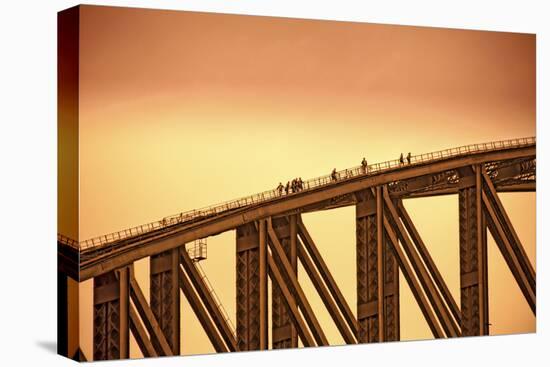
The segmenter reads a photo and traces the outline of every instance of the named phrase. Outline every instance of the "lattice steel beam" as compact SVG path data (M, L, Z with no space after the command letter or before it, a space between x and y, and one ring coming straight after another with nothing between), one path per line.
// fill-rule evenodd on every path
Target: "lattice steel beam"
M348 344L355 344L356 342L353 334L347 326L344 319L340 313L336 304L331 297L329 292L322 280L309 256L301 243L298 246L298 256L303 266L315 287L317 291L344 340Z
M447 336L451 337L455 337L460 335L459 327L453 319L451 312L446 306L433 281L430 277L426 268L416 250L398 215L396 208L389 195L386 188L384 188L384 199L390 221L393 225L400 242L404 249L419 281L423 288L435 312L438 317L439 321Z
M505 233L523 270L534 293L536 293L536 274L534 269L515 230L499 197L498 196L496 189L486 173L482 171L482 174L485 185L485 191L488 197L493 204L496 213L505 231Z
M178 269L180 287L203 328L206 333L216 352L228 352L229 350L225 344L218 330L209 317L207 311L202 304L191 283L188 279L183 270L180 266Z
M152 311L160 326L175 356L180 354L180 299L178 279L179 257L179 249L174 249L157 255L151 256L150 263L150 302Z
M397 207L398 213L417 250L426 266L438 289L441 293L447 305L450 309L456 322L460 324L461 313L459 308L444 280L422 239L401 200L397 201Z
M461 332L463 336L488 335L489 331L488 312L487 267L487 246L485 218L482 211L481 197L482 185L479 166L476 166L474 171L467 167L462 175L469 175L474 174L476 186L459 190L459 227L460 249L461 319Z
M272 288L272 345L273 349L294 348L298 347L298 341L296 328L290 317L288 307L281 292L278 285L274 284ZM295 245L296 231L291 231L290 218L281 217L272 219L272 225L280 241L286 257L291 264L294 274L297 274L297 261ZM280 267L282 267L277 256L274 259ZM290 302L295 302L294 298L295 296L291 288L292 298Z
M375 195L374 190L366 190L356 193L357 202L356 209L357 272L357 281L358 329L357 336L358 342L365 343L371 342L399 340L400 336L399 295L399 285L398 266L382 224L384 216L383 211L382 195ZM383 325L381 329L378 325Z
M144 357L157 357L158 355L151 341L148 336L146 331L142 324L136 311L134 305L130 304L129 312L130 318L130 329Z
M227 321L221 311L213 296L210 292L204 280L191 260L186 251L180 250L180 262L182 266L206 308L230 351L234 351L238 350L236 339Z
M289 315L296 327L298 333L305 347L310 347L315 346L315 342L302 317L294 300L294 298L289 289L277 264L272 255L268 253L267 258L269 275L272 280L273 284L278 286L281 292L284 301L289 310Z
M147 302L145 297L133 273L133 268L130 268L129 280L130 284L130 297L137 310L139 316L143 322L151 340L153 346L156 350L159 356L172 356L173 353L159 324Z
M259 232L253 223L238 227L236 231L236 268L237 274L236 278L237 324L237 341L239 350L254 350L267 349L267 296L266 235L265 220L258 222Z
M437 319L426 298L410 264L409 263L405 254L401 248L398 238L392 226L386 217L384 217L384 227L400 268L423 314L431 331L435 338L441 338L445 337L445 334L438 323Z
M529 261L525 258L521 259L518 255L517 243L511 242L508 230L506 228L506 224L501 222L502 217L502 213L499 214L500 209L494 206L494 202L484 190L482 196L483 203L486 210L488 226L506 262L526 299L533 313L536 314L536 287L533 287L530 281L530 276L522 264L523 261Z
M303 245L311 257L321 276L329 290L345 320L355 336L357 335L358 325L357 321L339 288L330 271L308 231L300 217L298 217L298 232Z
M282 246L270 222L269 221L268 226L269 245L281 265L282 272L285 279L291 287L291 291L293 292L306 321L308 324L318 345L323 346L328 345L328 341L317 319L314 314L312 309L302 289L297 280L293 266L287 258Z
M93 357L94 361L103 360L123 359L129 357L128 308L128 277L127 273L128 269L121 269L119 276L116 275L114 271L94 278L94 313L93 352Z

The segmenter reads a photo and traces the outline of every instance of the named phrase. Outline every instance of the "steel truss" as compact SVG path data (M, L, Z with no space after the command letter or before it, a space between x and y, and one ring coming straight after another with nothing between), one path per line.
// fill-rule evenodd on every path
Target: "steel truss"
M530 190L535 176L536 160L528 157L508 162L495 162L463 167L404 181L375 186L328 201L334 206L356 204L357 286L357 319L353 314L297 210L275 217L268 216L240 224L236 229L236 332L232 329L221 305L183 245L151 256L150 268L151 286L151 305L147 302L134 276L132 264L94 277L93 360L129 358L129 336L131 332L145 357L180 354L180 290L184 293L216 352L269 349L268 312L268 278L272 281L272 321L271 340L273 349L297 347L299 338L305 347L329 345L328 340L298 280L297 271L299 260L346 344L400 340L399 272L402 272L435 338L489 334L487 259L487 229L491 233L531 309L536 315L536 273L498 196L499 187L514 190ZM422 196L426 193L457 193L459 206L460 268L460 307L454 299L402 201L406 197ZM63 311L66 304L68 267L71 258L68 253L61 262L58 283ZM60 335L62 352L66 353L67 321L62 319ZM78 348L73 358L82 361L85 357Z

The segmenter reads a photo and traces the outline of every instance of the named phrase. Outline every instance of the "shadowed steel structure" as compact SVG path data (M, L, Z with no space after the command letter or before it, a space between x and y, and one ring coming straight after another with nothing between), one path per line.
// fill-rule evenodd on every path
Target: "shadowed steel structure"
M302 265L346 344L392 341L400 340L400 313L399 272L403 275L434 337L441 338L489 334L487 261L487 230L489 230L532 311L536 315L536 274L498 195L499 192L536 192L536 138L523 138L467 146L410 157L410 161L391 161L353 168L305 181L301 189L287 194L273 190L209 207L166 217L158 221L80 242L58 234L59 284L64 285L68 276L78 281L93 279L94 360L128 358L130 331L144 356L176 355L180 353L180 290L184 295L217 352L286 348L297 347L300 340L305 347L329 345L324 331L297 277L298 262ZM458 195L460 267L460 300L455 300L403 203L406 199L439 195ZM357 318L343 296L316 244L301 218L302 213L338 208L355 205L356 212ZM191 256L185 244L235 229L236 283L236 329L231 322L198 262L205 257ZM134 276L133 262L150 256L150 304L145 298ZM67 299L67 289L61 285L59 299ZM68 342L61 329L59 343ZM271 329L268 319L271 304ZM271 280L271 295L267 290Z

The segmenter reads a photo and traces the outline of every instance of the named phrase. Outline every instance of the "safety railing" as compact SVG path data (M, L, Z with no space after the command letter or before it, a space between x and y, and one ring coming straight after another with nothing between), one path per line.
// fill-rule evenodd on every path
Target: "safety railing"
M79 243L75 240L72 239L68 237L58 233L57 236L57 241L64 244L74 248L77 250L79 250Z
M367 165L361 165L304 181L302 183L300 190L286 192L277 188L249 196L203 208L188 211L169 216L157 221L82 241L79 245L80 250L84 250L140 235L156 230L179 224L207 218L229 211L260 203L305 191L314 189L361 176L370 175L402 167L436 161L464 155L514 148L518 148L536 144L536 137L523 138L468 145L434 152L421 154L408 157L404 156L402 160L398 159Z
M211 295L217 307L220 311L222 315L229 327L234 337L236 337L236 330L235 326L233 322L230 318L226 310L214 289L202 267L199 262L194 262L195 265L203 281L206 286L208 291Z
M197 262L208 259L207 258L207 242L205 237L204 239L200 239L196 240L192 243L188 244L189 245L186 250L188 254L193 262Z

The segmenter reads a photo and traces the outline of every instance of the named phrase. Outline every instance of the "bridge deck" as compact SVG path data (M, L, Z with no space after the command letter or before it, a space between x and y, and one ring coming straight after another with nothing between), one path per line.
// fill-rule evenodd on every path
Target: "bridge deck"
M80 243L58 234L58 242L72 247L80 252L80 262L81 278L85 279L146 256L179 246L190 241L223 232L259 218L282 213L312 205L373 186L463 167L467 165L515 159L535 156L535 137L471 145L418 155L411 157L410 163L395 160L369 165L367 169L361 166L336 172L336 178L328 175L305 181L301 191L287 194L282 194L276 189L201 209L190 211L167 217L161 220L80 242Z

